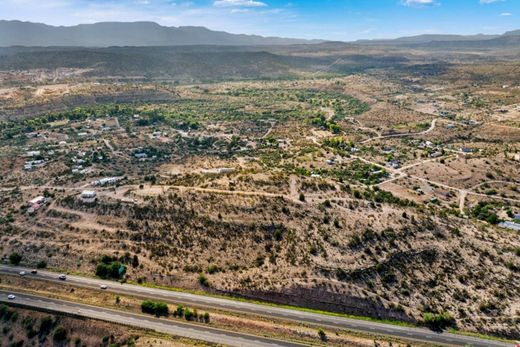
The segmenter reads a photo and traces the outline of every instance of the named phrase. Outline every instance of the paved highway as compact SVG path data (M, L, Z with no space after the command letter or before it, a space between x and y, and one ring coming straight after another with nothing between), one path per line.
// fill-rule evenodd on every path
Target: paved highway
M124 325L153 330L163 333L199 340L231 346L243 347L247 346L258 347L301 347L306 345L257 336L233 332L209 327L204 325L164 319L149 316L76 303L27 294L15 293L16 297L14 300L8 300L7 295L11 292L0 291L0 302L4 302L30 308L42 309L47 311L70 314L77 316L101 320Z
M72 285L90 288L99 289L99 285L108 285L107 291L123 295L129 295L146 298L152 298L171 303L180 304L202 308L212 308L277 318L326 327L324 326L390 336L406 339L451 346L493 347L509 347L514 345L502 342L455 334L434 332L427 329L405 327L335 316L297 310L228 299L146 287L128 284L121 284L116 282L84 277L68 275L66 282ZM63 282L58 279L58 274L46 271L40 271L36 274L30 274L30 269L0 265L0 274L16 275L21 271L26 271L27 275L36 279L57 282Z

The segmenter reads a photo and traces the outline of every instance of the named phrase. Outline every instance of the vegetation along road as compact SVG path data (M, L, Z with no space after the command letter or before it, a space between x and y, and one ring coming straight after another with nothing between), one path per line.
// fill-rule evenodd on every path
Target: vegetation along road
M54 299L40 296L18 293L13 301L7 298L8 293L0 290L0 302L8 302L23 307L31 308L88 318L96 319L118 324L153 330L163 333L220 344L240 347L244 346L261 347L271 346L292 347L298 347L303 345L295 343L266 338L223 330L194 324L169 320L148 316L141 314L132 313Z
M145 287L136 285L124 284L108 281L71 275L67 277L66 282L72 285L98 289L100 285L108 285L107 290L115 293L147 298L151 297L172 303L195 306L203 308L212 308L277 318L321 326L326 326L363 332L371 334L377 334L391 336L406 339L453 346L496 347L505 347L513 345L507 343L456 334L436 332L426 329L385 324L371 321L359 320L342 317L260 304L182 292L171 291L163 289ZM38 273L28 275L35 279L57 282L64 282L59 280L57 274L49 271L39 271ZM30 273L30 269L0 265L0 274L17 275L21 270Z

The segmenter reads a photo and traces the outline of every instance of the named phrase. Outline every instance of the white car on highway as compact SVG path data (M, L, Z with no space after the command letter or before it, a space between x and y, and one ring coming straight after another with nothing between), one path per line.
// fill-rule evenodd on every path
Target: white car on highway
M25 276L26 274L26 272L24 271L20 271L19 274L21 276Z
M100 285L100 289L106 290L108 287L109 286L102 284L104 285Z
M9 295L8 296L9 301L10 300L13 300L17 297L15 295L11 294Z
M58 278L61 280L66 280L66 275L64 274L60 274Z

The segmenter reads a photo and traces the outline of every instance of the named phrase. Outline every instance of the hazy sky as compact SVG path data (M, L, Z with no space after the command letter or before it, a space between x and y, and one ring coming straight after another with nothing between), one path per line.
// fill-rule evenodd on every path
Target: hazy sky
M520 29L520 0L311 0L118 0L0 0L0 19L16 19L58 25L70 25L103 21L153 21L170 26L196 25L229 32L304 38L316 38L338 40L350 40L368 38L386 38L428 33L457 33L464 34L487 33L501 33L508 30Z

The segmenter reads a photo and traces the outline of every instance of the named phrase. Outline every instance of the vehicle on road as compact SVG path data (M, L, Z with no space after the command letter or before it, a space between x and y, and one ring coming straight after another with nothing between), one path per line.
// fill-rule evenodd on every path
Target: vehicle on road
M66 280L66 275L64 274L60 274L58 278L61 280Z
M9 295L8 296L9 301L10 300L13 300L17 297L15 295L11 294Z
M34 270L31 270L31 274L37 274L37 270L36 269L32 269Z
M20 271L19 274L21 276L25 276L26 274L26 272L24 271Z
M100 289L106 290L108 287L107 285L100 285Z

